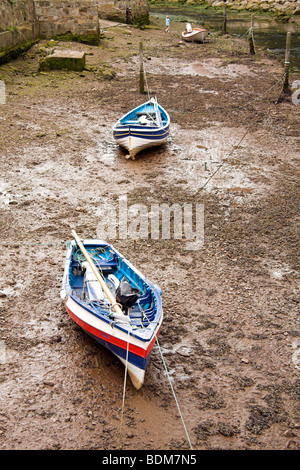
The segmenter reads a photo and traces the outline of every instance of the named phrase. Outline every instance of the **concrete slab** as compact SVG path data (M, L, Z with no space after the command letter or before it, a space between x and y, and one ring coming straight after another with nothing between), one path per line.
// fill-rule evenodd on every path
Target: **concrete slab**
M128 26L128 25L124 23L111 21L109 20L105 20L100 18L99 22L100 26L100 31L114 27L119 26L125 27Z
M52 69L60 70L64 69L78 71L82 71L85 66L85 60L86 56L85 52L80 51L66 50L56 50L51 54L42 59L39 66L40 70L54 70Z

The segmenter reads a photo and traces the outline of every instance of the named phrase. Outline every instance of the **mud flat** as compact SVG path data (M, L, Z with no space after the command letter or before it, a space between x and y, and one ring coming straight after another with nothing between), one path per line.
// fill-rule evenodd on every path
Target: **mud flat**
M38 71L40 58L53 51L47 42L38 43L20 58L0 67L0 79L6 84L6 103L0 105L1 178L0 182L1 278L1 330L0 353L1 387L0 439L2 450L15 449L118 449L120 434L122 450L186 450L189 446L158 348L153 351L143 388L137 392L127 380L123 426L120 430L124 376L124 368L117 359L84 334L65 313L60 296L66 241L70 239L72 227L83 237L96 237L107 206L117 207L120 195L127 196L128 208L138 203L150 208L152 204L204 206L204 244L198 250L187 250L185 239L111 239L114 245L154 282L162 287L165 318L160 337L160 344L194 450L236 450L299 449L300 349L299 304L299 106L290 101L275 104L282 86L283 65L262 50L250 57L246 40L218 37L203 45L180 43L181 23L173 23L170 34L165 34L161 20L152 19L150 28L140 30L120 24L103 28L100 47L60 42L54 47L86 52L86 68L83 72ZM143 41L149 90L169 112L172 124L170 138L163 147L141 153L134 161L125 160L125 152L114 143L111 129L118 116L147 98L138 92L138 42ZM300 77L290 76L291 84Z

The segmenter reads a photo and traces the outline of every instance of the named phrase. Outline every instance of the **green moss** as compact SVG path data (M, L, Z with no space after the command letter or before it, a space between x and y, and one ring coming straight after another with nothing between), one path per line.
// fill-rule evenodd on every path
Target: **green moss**
M51 39L51 40L46 43L45 46L46 47L56 47L58 44L58 42Z
M7 28L7 31L14 31L14 32L18 31L18 28L15 26L11 26Z
M100 40L100 36L99 33L93 32L83 34L79 35L71 33L72 32L69 32L55 36L56 41L57 40L66 41L71 41L92 45L99 45Z
M29 41L25 43L8 49L4 51L0 52L0 64L8 62L15 59L15 58L24 53L31 48L34 43L39 42L37 41Z
M40 61L39 70L65 70L82 71L85 66L85 55L83 58L65 57L58 57L48 56Z
M136 17L133 18L133 23L134 25L142 28L143 26L148 25L150 24L149 15L149 13L146 14L142 16Z
M206 3L206 0L193 0L192 2L187 0L148 0L148 4L151 5L152 4L159 7L169 7L173 9L177 8L180 9L184 3L186 10L195 8L200 15L202 11L203 12L223 12L223 5L219 6L215 6L211 4ZM271 17L276 19L280 22L288 22L295 16L300 14L300 10L294 10L292 7L292 11L287 9L283 12L279 11L273 11L270 6L270 10L260 9L259 4L256 7L254 6L249 7L245 5L244 7L231 7L227 5L227 10L240 13L249 13L249 11L255 12L255 14L264 17Z

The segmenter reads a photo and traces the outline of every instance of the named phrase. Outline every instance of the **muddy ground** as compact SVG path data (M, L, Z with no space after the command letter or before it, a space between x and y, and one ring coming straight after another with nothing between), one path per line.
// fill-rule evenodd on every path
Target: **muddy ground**
M0 182L1 228L1 324L0 361L1 374L0 449L131 450L239 450L300 449L300 374L299 275L299 127L300 107L290 101L275 103L281 91L283 65L262 49L250 57L247 40L212 36L207 44L184 44L179 41L183 23L172 23L171 34L164 33L162 21L152 18L151 27L141 31L131 26L102 23L101 47L80 44L39 42L22 57L0 67L0 77L6 84L6 104L0 105L1 178ZM127 379L123 421L122 414L124 368L118 360L79 329L67 315L60 297L66 241L70 240L72 227L84 238L97 237L104 209L110 205L118 206L119 195L127 195L128 205L142 204L151 210L151 204L188 204L204 208L204 244L193 250L187 249L187 240L141 238L111 238L112 244L163 290L164 321L159 340L168 374L157 347L153 350L143 386L138 392ZM138 46L143 41L147 81L151 96L155 94L171 116L170 139L161 147L140 153L134 161L125 159L126 152L113 141L111 127L122 114L147 99L138 92L139 71ZM54 71L38 73L39 59L55 47L87 51L87 70L82 72ZM168 379L172 383L187 431L186 434ZM291 83L300 77L290 76Z

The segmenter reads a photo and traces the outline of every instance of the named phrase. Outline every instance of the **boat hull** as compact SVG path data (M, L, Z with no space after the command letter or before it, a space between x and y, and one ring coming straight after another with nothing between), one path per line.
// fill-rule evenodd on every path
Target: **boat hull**
M169 135L170 118L167 112L158 104L156 100L152 99L151 100L126 113L113 127L113 136L119 145L129 151L128 157L134 159L138 153L145 149L162 145L167 139Z
M203 29L192 28L194 29L190 32L186 32L185 30L182 34L182 37L185 41L190 42L199 42L203 43L205 39L208 35L208 31Z
M134 127L128 127L124 129L118 129L113 132L114 137L120 146L128 150L130 158L134 158L140 151L153 147L162 145L167 139L169 135L169 127L159 131L154 132L150 130L138 129Z
M70 269L69 264L71 257L70 253L68 253L62 291L61 295L65 303L66 310L70 317L90 336L100 344L112 352L126 367L132 382L135 388L139 389L142 385L144 381L145 371L149 361L151 352L160 331L163 316L160 299L158 297L158 306L159 314L153 328L150 324L148 333L146 328L139 329L125 322L120 322L116 319L112 320L110 316L98 314L95 310L92 304L88 304L72 292L68 279ZM127 265L132 269L132 265ZM136 276L139 271L135 271ZM130 276L135 276L132 272Z

